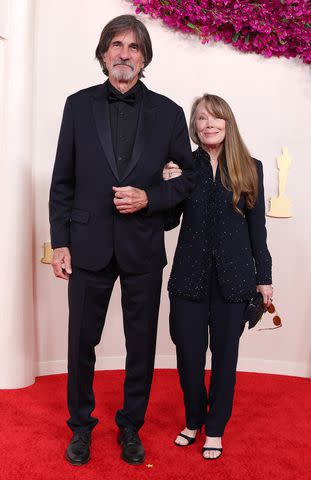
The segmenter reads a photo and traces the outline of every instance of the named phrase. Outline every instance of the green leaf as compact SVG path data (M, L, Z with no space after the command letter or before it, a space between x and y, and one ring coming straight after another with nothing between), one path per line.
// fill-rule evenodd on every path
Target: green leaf
M198 28L193 24L189 22L187 24L188 27L195 30L196 29Z
M311 28L311 23L307 23L309 22L305 23L304 27L305 26L307 28Z
M244 43L249 43L250 39L250 33L248 33L245 37L244 41L246 42Z
M233 35L232 40L234 43L238 41L236 40L238 40L240 36L240 32L237 32Z

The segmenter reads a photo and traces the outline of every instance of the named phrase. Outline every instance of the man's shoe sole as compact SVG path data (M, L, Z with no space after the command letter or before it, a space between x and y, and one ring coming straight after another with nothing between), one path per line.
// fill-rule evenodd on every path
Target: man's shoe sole
M145 459L145 457L140 461L131 461L125 457L124 457L122 453L121 455L121 459L123 460L127 463L133 465L142 465L144 463Z
M133 465L140 465L144 463L145 459L145 454L141 461L131 461L125 457L124 458L123 453L121 453L121 459L127 463ZM118 436L117 438L117 442L122 448L123 444L123 442Z
M71 459L70 458L66 453L65 457L66 459L71 465L76 466L80 466L84 465L89 462L89 461L91 457L91 455L89 455L89 457L83 461L78 462Z

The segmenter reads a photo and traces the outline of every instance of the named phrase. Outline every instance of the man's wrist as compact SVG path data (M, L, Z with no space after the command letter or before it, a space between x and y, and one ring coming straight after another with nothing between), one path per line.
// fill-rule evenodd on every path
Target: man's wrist
M147 206L149 202L148 196L146 192L146 191L143 190L144 198L143 204L143 208L147 207Z

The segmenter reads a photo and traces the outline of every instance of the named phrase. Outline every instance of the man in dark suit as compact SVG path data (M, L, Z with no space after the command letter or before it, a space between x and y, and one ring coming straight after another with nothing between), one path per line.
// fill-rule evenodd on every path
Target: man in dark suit
M54 255L52 265L56 276L69 281L68 405L70 417L67 422L74 434L66 451L66 458L71 464L80 465L89 461L91 432L98 420L91 415L95 405L93 383L95 356L94 348L99 343L111 294L115 280L120 277L124 328L127 352L123 407L116 413L116 422L119 428L118 440L122 447L122 458L129 463L138 464L144 462L145 452L137 432L143 424L148 402L153 373L158 315L163 268L166 264L163 219L164 211L176 205L189 195L194 185L191 152L183 110L169 99L148 90L140 80L144 69L152 59L151 40L145 26L135 16L125 15L113 19L103 30L95 54L108 78L104 84L91 87L69 96L65 105L50 192L50 212L51 238ZM179 164L184 174L167 182L162 181L162 171L168 157Z

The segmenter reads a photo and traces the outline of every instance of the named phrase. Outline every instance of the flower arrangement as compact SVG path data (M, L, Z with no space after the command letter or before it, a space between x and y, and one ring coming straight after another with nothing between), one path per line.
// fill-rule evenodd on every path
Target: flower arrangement
M236 48L244 52L255 52L266 57L276 56L293 57L299 57L306 63L311 63L311 0L265 0L261 1L225 0L131 0L136 9L136 13L145 13L154 18L160 18L171 28L178 29L183 32L197 34L203 43L207 43L211 40L230 43Z

